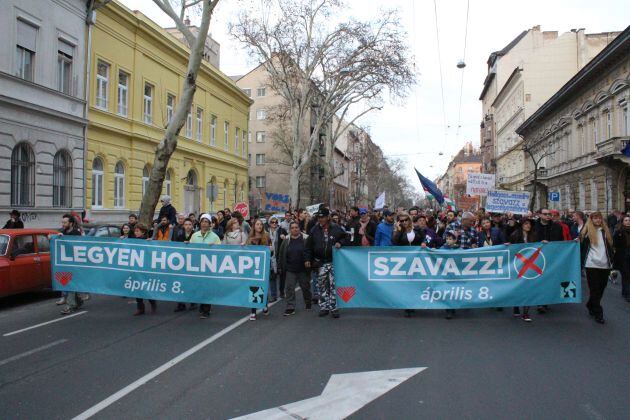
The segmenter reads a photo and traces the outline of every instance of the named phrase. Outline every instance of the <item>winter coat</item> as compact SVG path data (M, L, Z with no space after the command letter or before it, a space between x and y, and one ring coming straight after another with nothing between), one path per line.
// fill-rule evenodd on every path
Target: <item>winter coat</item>
M346 234L344 230L334 223L330 223L328 227L328 240L324 241L324 231L321 225L318 223L313 227L307 240L304 253L305 255L305 261L309 261L313 267L316 267L323 263L332 263L333 258L332 253L336 243L340 243L342 246L347 245Z
M374 246L392 246L392 236L394 228L394 223L390 224L384 221L378 224L375 235Z
M562 227L551 220L547 225L543 225L539 219L534 226L534 230L539 240L541 241L545 240L550 242L557 241L564 241Z
M506 240L502 230L496 227L491 227L490 232L489 238L493 245L498 245L505 244ZM488 237L487 232L483 230L478 233L478 240L477 247L483 247L485 242Z
M172 204L168 203L170 204L163 205L160 210L159 213L157 220L158 224L161 221L163 216L167 217L171 225L175 225L177 220L176 219L177 212L175 208Z
M425 235L424 231L418 229L414 229L415 236L412 242L410 244L407 236L407 232L403 231L394 231L392 238L393 245L398 246L421 246L425 241Z

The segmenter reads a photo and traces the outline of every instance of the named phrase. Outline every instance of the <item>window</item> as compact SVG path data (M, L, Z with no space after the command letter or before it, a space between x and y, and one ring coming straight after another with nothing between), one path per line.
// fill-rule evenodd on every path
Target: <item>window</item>
M624 107L622 111L622 117L621 121L623 126L622 133L625 137L626 136L630 135L630 118L628 107Z
M61 150L56 153L53 162L53 207L71 207L72 197L72 169L71 158L68 152Z
M242 150L241 150L243 159L246 155L247 151L246 152L247 146L247 135L245 130L243 130L242 133Z
M152 113L153 89L154 89L152 85L148 83L145 83L144 88L144 122L147 124L152 124Z
M216 135L217 117L214 115L211 116L210 133L210 145L212 146L216 146Z
M21 78L30 81L34 81L34 60L36 49L36 44L38 28L35 27L21 20L17 20L17 27L16 64L16 75Z
M585 188L583 180L579 180L578 185L579 190L578 195L578 208L581 209L585 209Z
M260 131L256 132L256 142L259 143L264 143L266 140L266 133L263 131Z
M72 67L74 51L74 46L71 45L59 39L58 52L58 90L66 94L71 94L72 72Z
M256 154L256 165L264 165L265 163L265 154Z
M109 75L110 65L100 60L98 60L97 64L97 68L96 107L106 110L108 106L108 91Z
M197 108L196 119L197 126L196 128L197 132L196 133L196 137L197 141L201 142L203 134L203 111L201 108Z
M142 195L143 197L146 193L148 189L150 174L150 169L148 164L144 166L142 176Z
M169 170L167 170L163 187L165 194L171 196L171 171Z
M595 179L591 178L590 183L591 189L590 194L591 192L591 211L595 211L598 209L598 205L597 201L598 199L598 195L596 181Z
M36 236L37 240L37 245L38 253L43 253L50 252L50 242L47 236L45 235L38 235Z
M175 103L175 96L171 94L167 94L166 115L167 113L167 125L172 120L173 116L174 109Z
M227 150L229 149L229 124L228 122L224 122L224 149Z
M256 188L265 188L266 184L266 177L264 176L257 176L256 179Z
M251 153L249 154L248 155L248 163L251 167L252 160L252 157Z
M115 167L114 182L114 208L123 208L125 204L125 179L124 166L122 162L118 162Z
M591 131L592 139L593 143L596 143L598 141L598 137L597 124L596 119L592 119L591 122Z
M265 97L266 95L266 88L264 87L260 87L258 88L257 89L257 97Z
M246 88L244 89L243 90L243 91L247 96L251 98L251 90L250 88Z
M103 203L103 164L101 159L97 157L94 159L92 167L92 207L97 208L102 207Z
M606 119L607 125L606 138L608 139L612 137L612 116L610 111L606 113Z
M265 120L267 117L267 111L264 109L260 109L258 110L257 111L257 120Z
M250 131L248 131L248 143L251 143L252 141L252 132Z
M237 128L235 128L234 147L234 151L238 156L238 151L240 139L240 130L237 126Z
M128 114L128 97L129 79L129 75L123 71L119 71L118 76L118 94L117 113L122 116L126 117Z
M35 172L35 161L33 152L30 146L26 143L19 143L13 150L11 157L11 206L34 206Z
M33 254L34 252L33 236L30 234L26 235L22 235L15 237L15 241L12 250L11 254L14 258L20 255Z
M190 110L188 111L186 121L186 127L185 136L189 138L192 138L192 130L193 128L192 115L191 111L192 111L192 105Z

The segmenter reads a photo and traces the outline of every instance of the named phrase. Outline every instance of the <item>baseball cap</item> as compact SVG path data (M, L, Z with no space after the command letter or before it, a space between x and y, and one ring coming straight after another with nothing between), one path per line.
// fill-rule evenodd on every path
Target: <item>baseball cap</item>
M212 223L212 219L210 215L206 213L205 213L201 215L199 219L201 221L205 219Z
M320 208L318 213L318 217L326 217L330 215L330 213L329 209L325 208Z
M385 217L389 216L393 214L390 210L384 210L382 213L383 217Z

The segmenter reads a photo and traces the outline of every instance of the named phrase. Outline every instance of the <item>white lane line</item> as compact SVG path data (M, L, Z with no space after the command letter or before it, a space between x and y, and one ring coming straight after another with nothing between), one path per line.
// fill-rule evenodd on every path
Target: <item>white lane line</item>
M55 341L40 347L30 350L0 361L0 366L2 366L9 363L31 355L40 351L45 350L68 341L67 339L61 339L56 341Z
M249 322L249 315L232 324L172 359L107 398L73 418L72 420L85 420L95 415L101 411L124 397L153 379L184 360L240 326ZM278 300L268 305L270 308L281 300Z
M38 324L25 328L8 333L2 335L5 337L21 333L30 330L43 326L53 323L57 322L74 317L75 316L81 315L88 312L89 311L81 311L73 314L67 315L53 320Z

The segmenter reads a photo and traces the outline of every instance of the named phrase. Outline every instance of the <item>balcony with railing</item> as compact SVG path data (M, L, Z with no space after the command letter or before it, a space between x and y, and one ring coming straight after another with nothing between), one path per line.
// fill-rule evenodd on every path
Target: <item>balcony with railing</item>
M630 163L630 157L624 156L622 152L628 144L630 137L625 136L623 137L613 137L600 142L596 144L596 149L594 157L597 161L618 159L627 162L625 163Z

